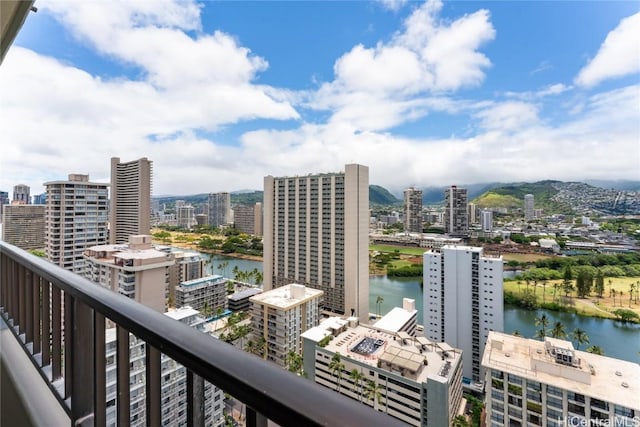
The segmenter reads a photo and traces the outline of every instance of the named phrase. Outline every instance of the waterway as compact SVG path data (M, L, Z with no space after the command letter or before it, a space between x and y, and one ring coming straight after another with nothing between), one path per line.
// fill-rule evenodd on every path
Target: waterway
M505 332L511 333L516 330L526 337L533 337L536 331L535 318L544 312L549 319L549 329L557 321L563 322L567 334L577 328L585 330L590 339L590 343L581 347L583 349L590 345L598 345L605 351L605 355L635 362L640 362L640 324L624 324L612 320L587 317L561 312L555 312L546 310L530 311L516 307L506 306L504 312ZM380 312L383 316L394 307L402 306L402 298L410 298L415 300L419 325L423 320L423 309L422 290L419 278L390 278L386 276L376 276L370 278L370 313L377 313L378 306L375 301L381 296L383 300L380 305ZM242 270L249 271L255 268L262 272L262 262L235 258L218 255L214 255L212 261L207 267L214 274L221 274L230 277L235 266ZM224 262L228 262L224 272L218 267ZM204 254L206 261L209 255Z

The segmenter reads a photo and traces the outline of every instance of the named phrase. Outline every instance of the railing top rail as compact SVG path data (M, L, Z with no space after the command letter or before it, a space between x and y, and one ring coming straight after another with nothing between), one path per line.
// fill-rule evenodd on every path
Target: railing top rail
M281 425L298 425L385 426L404 425L399 421L305 379L296 376L275 365L208 336L128 298L120 295L5 242L0 242L0 253L23 265L28 269L121 326L213 384L227 392L266 417Z

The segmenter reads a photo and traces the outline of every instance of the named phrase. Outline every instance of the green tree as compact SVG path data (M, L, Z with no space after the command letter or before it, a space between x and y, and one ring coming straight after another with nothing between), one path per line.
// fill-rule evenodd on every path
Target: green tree
M522 336L519 330L514 330L512 334L513 336L520 337Z
M565 293L565 297L569 297L569 293L573 291L573 283L572 285L573 275L572 270L570 265L568 263L565 267L563 280L562 284L563 288L563 290Z
M363 392L362 387L362 381L364 380L364 376L361 372L354 368L350 373L350 378L354 383L355 387L358 391L359 401L362 401L362 396Z
M291 372L295 373L298 375L302 375L303 369L303 360L301 356L297 352L290 350L285 357L285 365L287 369Z
M627 309L624 309L620 308L622 309L617 309L612 312L616 317L618 321L627 322L640 321L640 315L638 315L635 311Z
M454 418L453 423L453 427L471 427L464 415L458 415Z
M535 324L536 326L540 326L540 329L536 331L535 338L542 339L543 341L547 334L547 333L546 329L549 323L549 320L545 313L535 318Z
M575 328L573 332L571 334L572 339L576 341L576 349L579 349L581 344L588 344L589 342L589 337L585 331L579 328Z
M378 317L380 317L381 308L381 304L384 302L384 298L381 296L377 296L376 300L377 312Z
M600 299L601 298L603 297L604 289L605 289L604 282L604 276L601 270L599 269L596 276L595 281L595 291Z
M342 373L345 368L344 364L341 360L341 356L339 352L336 352L332 357L331 361L329 364L329 370L331 371L332 375L336 376L336 380L337 384L336 391L340 391L341 380L342 378Z
M601 347L596 345L592 345L586 349L586 352L599 355L604 355L604 351Z
M365 390L365 397L367 401L371 400L374 407L376 407L375 403L380 404L382 399L381 387L379 386L377 382L371 380L367 380L367 384Z
M565 328L563 323L559 321L555 322L553 327L550 332L550 336L554 338L562 339L566 338L566 333Z
M631 307L631 304L633 297L635 289L635 284L633 283L630 284L629 297L629 307Z

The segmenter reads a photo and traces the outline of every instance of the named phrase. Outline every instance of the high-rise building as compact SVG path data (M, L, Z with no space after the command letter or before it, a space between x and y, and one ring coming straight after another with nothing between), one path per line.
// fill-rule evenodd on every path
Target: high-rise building
M5 206L2 215L2 240L25 250L42 249L45 247L44 235L45 236L45 205L35 205L15 204Z
M231 210L230 205L230 194L226 192L220 193L210 193L208 197L208 222L211 227L219 227L224 226L230 223Z
M541 341L495 332L490 332L482 363L486 373L485 390L486 425L491 427L521 425L531 425L555 427L574 426L636 426L640 417L640 364L575 350L571 342L547 337Z
M422 224L423 224L422 217L422 203L423 205L422 197L423 195L422 190L411 187L404 191L404 227L406 232L412 232L421 233L423 229Z
M534 195L532 194L526 194L524 197L524 216L526 221L530 221L534 219L535 218L534 205Z
M264 338L265 342L263 358L274 362L285 367L285 360L290 351L302 355L302 341L301 334L310 328L318 325L319 319L319 313L318 302L324 292L297 284L290 284L255 295L250 297L251 307L251 317L252 334L255 339Z
M33 204L38 204L45 205L46 203L46 192L44 193L38 194L33 196Z
M152 178L152 162L145 158L123 163L120 162L120 158L114 157L111 160L111 193L109 217L109 244L126 244L129 240L129 236L136 235L150 235Z
M224 277L217 275L200 278L183 282L175 288L175 307L181 307L188 306L199 311L208 318L217 313L218 309L226 310L227 306L227 281Z
M91 246L107 244L108 235L108 184L89 182L89 175L70 174L67 181L53 181L44 183L47 194L47 201L45 211L45 253L48 260L61 267L81 275L84 270L84 262L83 253L85 249Z
M30 187L24 184L18 184L13 187L13 197L12 201L17 203L26 204L31 204L30 193Z
M162 404L161 425L166 426L187 426L187 376L186 369L174 360L161 353L161 400ZM146 417L145 360L145 343L130 333L129 338L129 354L130 366L129 370L130 384L130 415L129 422L132 427L140 427L148 425ZM106 339L106 426L113 427L117 426L117 391L116 387L117 367L117 351L116 328L110 328L105 331ZM224 426L224 398L223 391L205 381L204 386L204 426ZM204 320L197 311L191 308L184 308L164 313L169 317L186 324L204 333Z
M2 221L2 215L4 207L4 205L9 204L9 193L5 191L0 191L0 221Z
M152 245L150 235L130 236L128 245L104 245L88 247L84 254L86 262L85 277L90 280L128 297L159 312L165 313L168 290L169 269L176 261L170 253L155 249Z
M259 202L253 205L237 205L233 207L234 221L235 228L244 233L261 236L262 234L262 203Z
M452 186L445 190L444 230L448 234L454 236L466 236L468 232L468 224L467 189Z
M392 333L379 330L375 327L359 325L354 321L334 317L325 320L319 326L304 333L304 373L307 378L321 385L413 426L450 426L461 408L462 396L462 359L460 351L445 343L431 342L423 337L414 337L405 332ZM394 323L394 319L389 319L389 323Z
M483 209L481 212L481 223L482 231L487 232L491 232L493 229L493 213L492 211L487 209Z
M169 247L167 249L171 254L175 261L173 265L169 266L169 289L168 296L171 301L171 305L175 304L175 288L182 282L193 280L201 278L205 275L205 262L202 255L196 252L172 251Z
M194 207L191 205L184 205L176 208L176 212L177 226L188 230L192 228L196 223L194 211Z
M463 350L464 377L477 382L481 382L480 362L489 331L503 331L503 257L492 257L484 256L482 247L452 246L447 245L438 250L425 251L423 262L423 279L424 285L423 302L424 314L423 318L425 335L429 340L446 342Z
M344 172L279 178L268 176L264 178L264 289L268 290L291 283L298 283L325 292L321 307L330 312L349 315L354 314L364 321L368 319L369 308L368 241L369 219L368 167L356 164L347 164Z
M476 224L478 221L478 208L476 204L474 203L468 203L468 212L469 224Z

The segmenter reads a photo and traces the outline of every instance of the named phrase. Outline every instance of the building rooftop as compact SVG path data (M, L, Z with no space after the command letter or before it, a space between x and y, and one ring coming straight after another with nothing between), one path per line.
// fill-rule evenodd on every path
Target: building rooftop
M236 300L240 300L242 299L251 297L258 294L262 293L262 289L258 288L248 288L228 296L228 299L236 301Z
M491 331L489 334L482 361L482 365L489 368L510 372L525 378L618 404L629 408L640 409L640 364L575 350L570 342L546 337L544 342Z
M382 331L393 333L397 332L404 326L414 317L417 315L417 310L409 310L399 307L394 307L392 310L374 324L373 327Z
M177 320L181 320L193 316L201 314L199 311L187 306L176 309L172 310L166 312L165 315L173 319Z
M372 366L376 366L401 375L417 382L426 382L429 377L437 378L441 381L449 381L454 372L450 367L462 357L461 351L444 344L432 342L423 337L417 338L404 333L395 334L379 331L369 326L359 325L358 326L345 328L327 344L325 348L334 353L338 352L343 356ZM324 338L320 332L311 330L302 335L307 339ZM321 326L325 326L324 322Z
M302 303L312 299L320 297L323 293L323 291L307 287L297 284L290 284L260 293L250 298L250 301L259 303L281 309L285 309Z
M219 283L225 280L223 276L219 275L211 275L183 282L182 281L178 287L184 288L186 287L188 288L200 286L205 286L214 283Z

